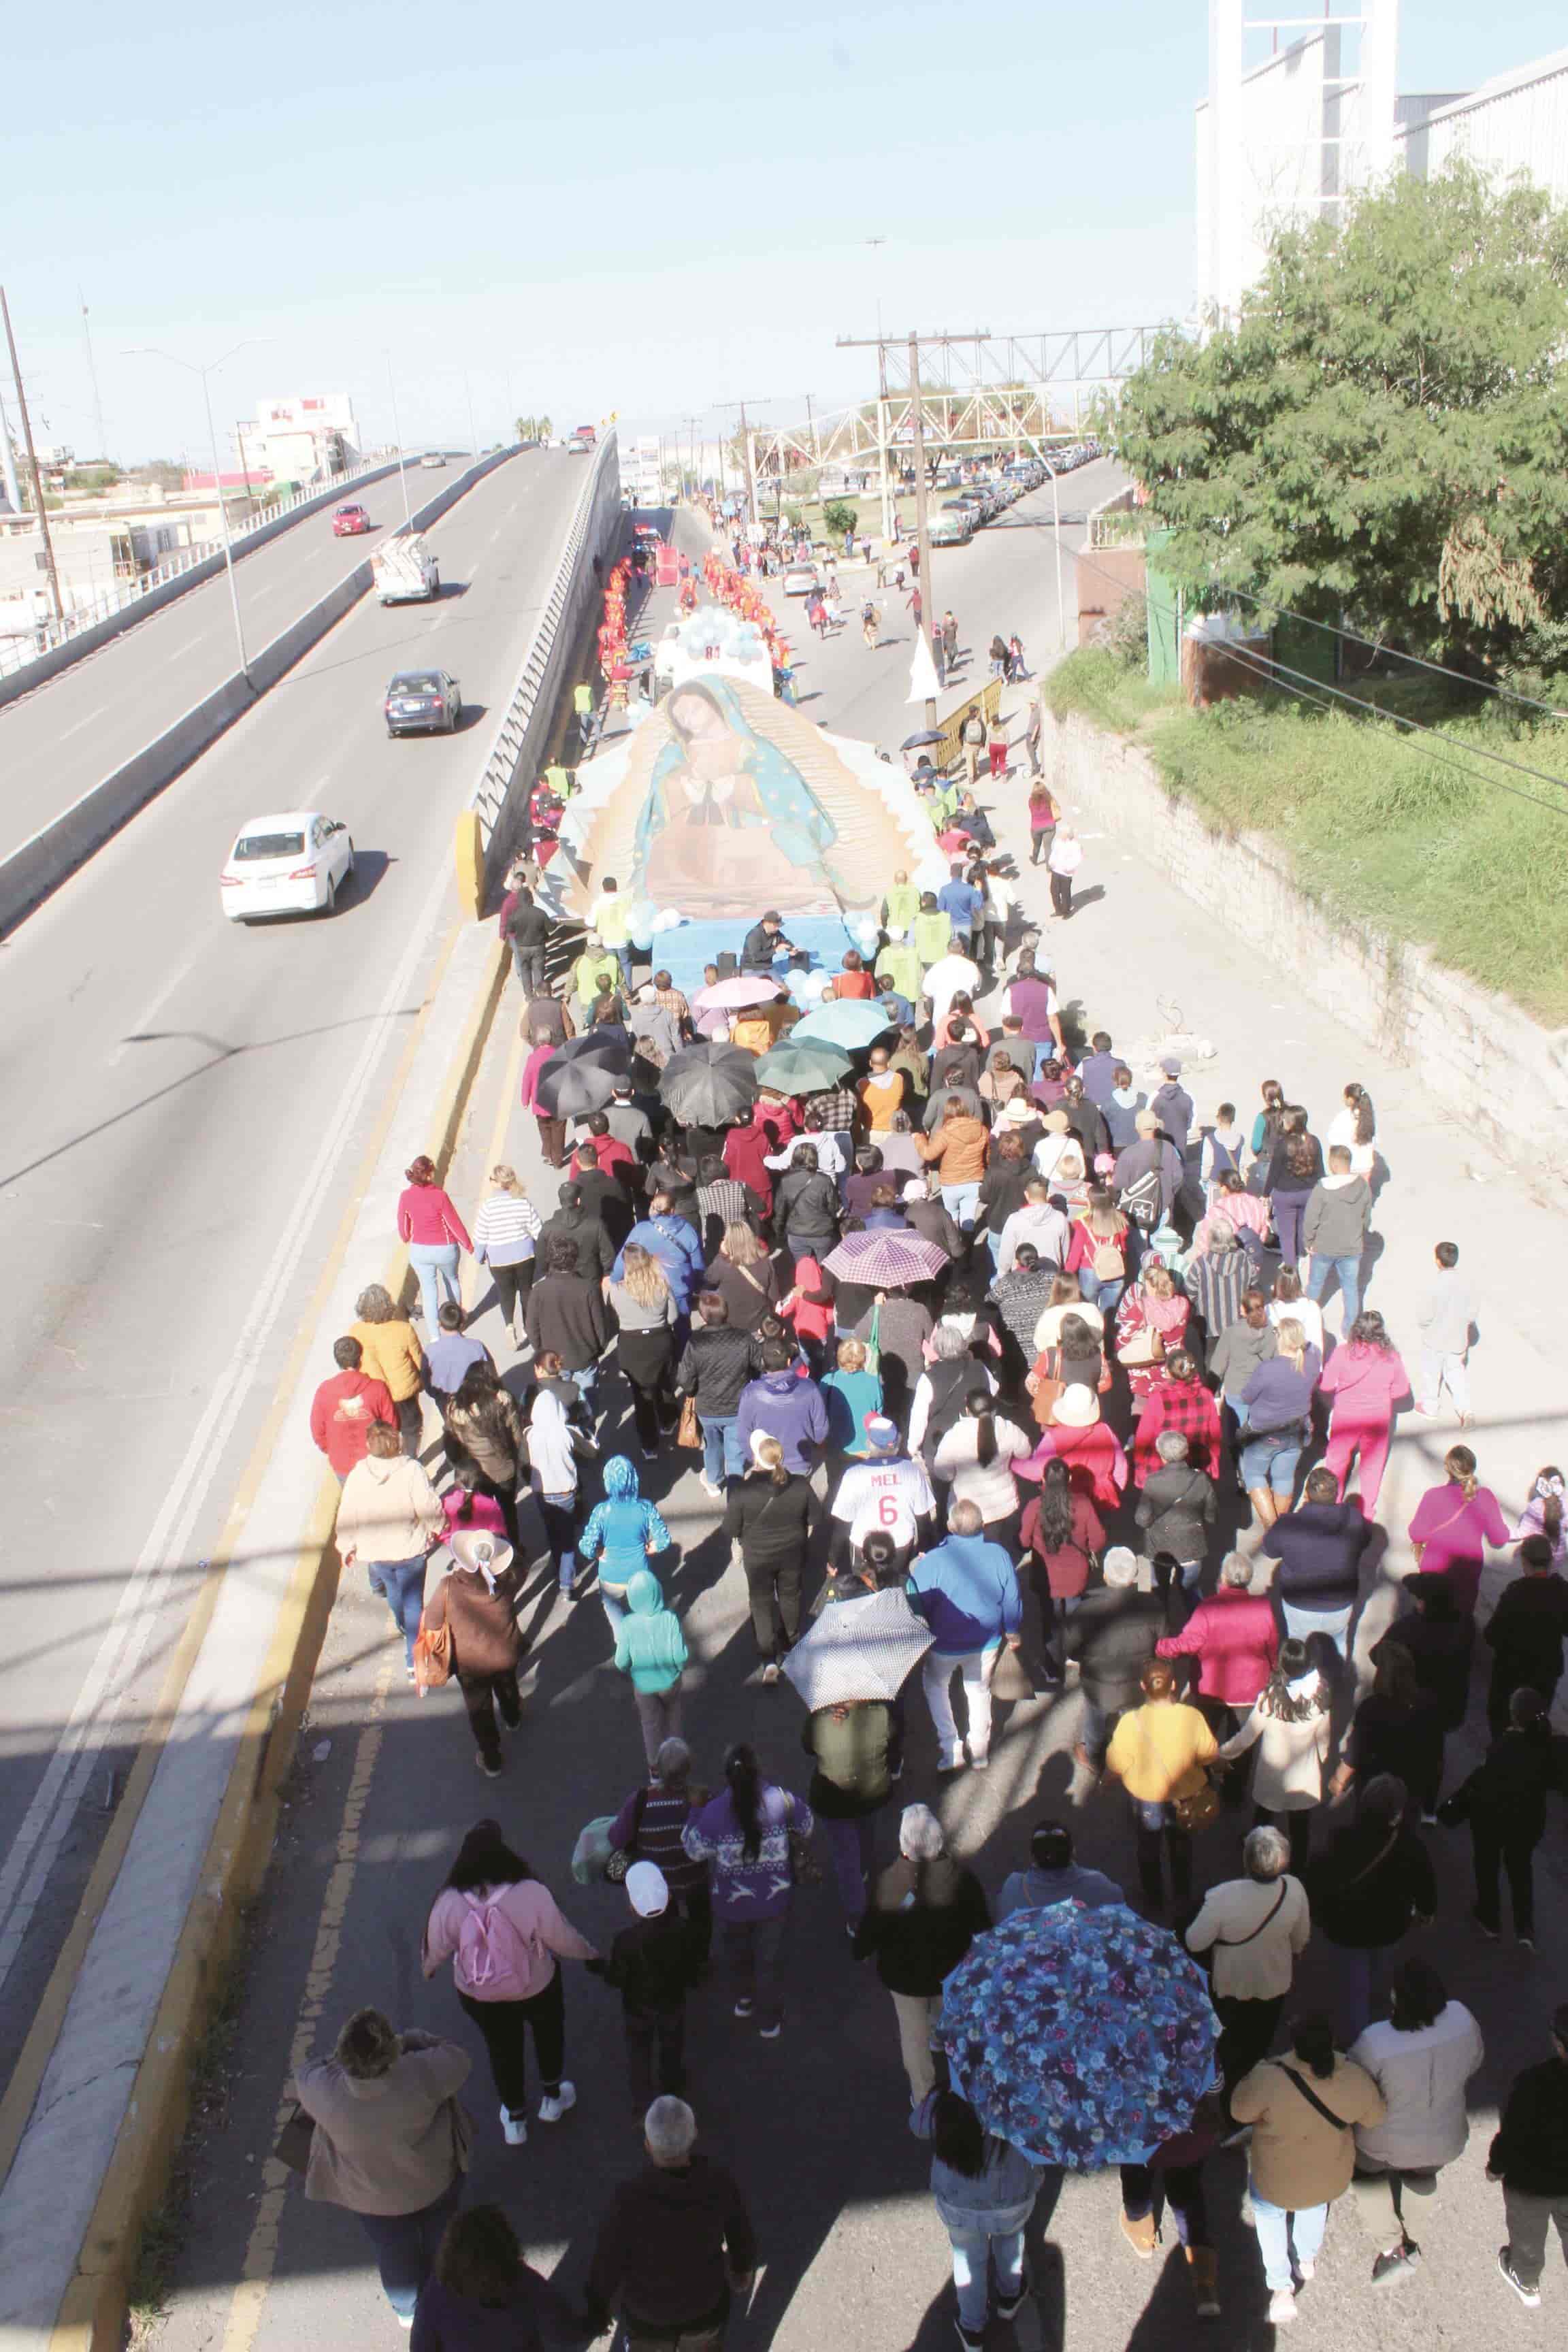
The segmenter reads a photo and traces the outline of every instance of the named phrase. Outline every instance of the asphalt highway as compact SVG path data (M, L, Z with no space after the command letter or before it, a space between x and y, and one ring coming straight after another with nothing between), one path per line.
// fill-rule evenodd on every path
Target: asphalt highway
M170 725L239 667L226 575L221 571L27 695L0 709L0 764L6 784L0 803L0 858L5 856ZM331 505L303 518L237 563L235 572L246 647L252 655L268 644L385 539L404 520L403 492L395 474L346 491L341 502L363 504L375 527L369 534L340 539L332 535ZM407 496L415 509L470 462L449 457L445 472L410 468Z
M119 1790L147 1709L257 1435L454 916L451 837L545 597L584 469L564 454L532 452L487 476L432 531L445 587L438 604L384 608L368 597L267 698L5 944L7 1019L0 1034L5 1276L15 1349L0 1433L8 1519L0 1585L0 2070L6 2066ZM358 875L335 916L243 928L223 919L217 879L236 831L250 815L302 807L342 817L357 845ZM380 705L390 675L412 663L440 663L461 680L466 717L454 736L387 740ZM37 730L102 672L97 659L0 721ZM101 659L145 659L158 621ZM142 676L143 730L154 724L162 672ZM329 542L327 577L356 546Z

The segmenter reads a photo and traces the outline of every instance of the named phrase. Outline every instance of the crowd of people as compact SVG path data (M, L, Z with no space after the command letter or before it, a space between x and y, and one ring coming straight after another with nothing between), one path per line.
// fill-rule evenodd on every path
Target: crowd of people
M698 2149L684 2055L687 2002L711 1999L714 1928L732 2014L771 2042L787 2029L789 1916L823 1849L847 1947L891 1998L888 2063L900 2066L952 2253L959 2341L979 2347L992 2312L1022 2322L1025 2232L1054 2164L993 2130L940 2044L942 1986L981 1937L1031 1907L1129 1906L1164 1930L1170 1969L1206 1968L1218 2040L1214 2081L1186 2124L1120 2165L1121 2231L1149 2259L1169 2216L1203 2317L1223 2308L1213 2215L1221 2147L1247 2148L1246 2200L1276 2326L1294 2321L1334 2202L1351 2189L1370 2221L1374 2285L1415 2274L1421 2204L1462 2151L1483 2032L1416 1936L1439 1907L1430 1832L1468 1835L1475 1906L1444 1938L1500 1938L1535 1949L1532 1860L1568 1773L1550 1720L1568 1628L1563 1472L1545 1465L1517 1514L1504 1508L1462 1435L1404 1529L1379 1522L1381 1480L1399 1414L1473 1422L1467 1360L1479 1304L1458 1246L1436 1240L1420 1312L1397 1336L1365 1295L1384 1164L1369 1094L1351 1083L1321 1129L1281 1082L1264 1080L1255 1111L1194 1102L1177 1055L1139 1071L1101 1028L1079 1034L976 792L978 762L921 781L952 878L935 895L889 877L876 946L826 971L766 912L689 996L635 946L611 880L563 971L560 936L509 915L529 1052L521 1087L557 1196L501 1163L466 1218L426 1159L412 1163L397 1217L422 1301L417 1321L382 1287L364 1292L311 1423L342 1489L339 1549L392 1609L410 1684L459 1685L479 1771L497 1778L525 1709L517 1604L542 1555L562 1613L595 1593L642 1739L647 1777L579 1841L582 1873L624 1885L627 1922L601 1954L490 1819L469 1832L431 1910L424 1947L483 2039L507 2144L526 2142L531 2037L545 2126L569 2111L563 1968L580 1963L618 1991L647 2168L610 2200L579 2310L531 2272L495 2208L461 2209L469 2052L361 2011L296 2087L313 2126L307 2191L361 2214L394 2308L430 2351L535 2344L539 2327L619 2325L628 2346L716 2347L758 2255L741 2189ZM990 1874L908 1790L935 1738L928 1793L987 1768L1015 1711L1042 1696L1075 1709L1070 1814L1091 1825L1112 1795L1131 1819L1136 1886L1078 1861L1073 1818L1040 1818L1026 1870ZM682 1462L700 1467L695 1509L730 1538L755 1644L756 1731L700 1786L677 1546L658 1499ZM1568 2244L1568 2007L1557 2008L1542 2061L1514 2084L1488 2160L1506 2208L1501 2280L1535 2305L1552 2221ZM765 1769L789 1681L830 1613L883 1597L916 1646L900 1686L810 1707L801 1790ZM665 1098L684 1051L705 1041L756 1060L732 1117L681 1121ZM1360 1689L1355 1633L1394 1533L1415 1557ZM840 1003L887 1014L884 1029L815 1068L801 1017ZM465 1255L484 1267L517 1361L498 1366L461 1306ZM1488 1661L1481 1760L1456 1769L1480 1659ZM1026 818L1047 859L1072 836L1040 784ZM1328 1959L1330 2011L1292 1997L1309 1943ZM1489 1552L1516 1568L1483 1624L1478 1606ZM568 1108L561 1074L594 1066L597 1108Z

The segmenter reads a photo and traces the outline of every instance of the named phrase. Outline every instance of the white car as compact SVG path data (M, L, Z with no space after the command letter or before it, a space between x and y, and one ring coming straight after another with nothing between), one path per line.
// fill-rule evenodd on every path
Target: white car
M821 585L821 577L816 564L797 563L787 566L783 574L782 590L785 596L805 595Z
M354 846L345 824L317 811L260 815L247 823L238 833L219 879L223 911L229 921L247 922L275 915L332 911L338 895L354 871Z
M420 468L427 470L439 470L445 468L447 461L442 454L436 452L428 452L420 458Z

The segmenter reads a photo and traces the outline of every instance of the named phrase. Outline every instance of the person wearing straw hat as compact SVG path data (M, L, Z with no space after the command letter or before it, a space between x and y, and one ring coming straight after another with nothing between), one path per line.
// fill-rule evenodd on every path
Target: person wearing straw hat
M449 1538L454 1564L424 1609L420 1630L427 1633L446 1627L451 1638L453 1673L461 1689L476 1746L476 1763L488 1778L499 1777L503 1768L496 1717L508 1730L515 1730L521 1722L521 1700L516 1672L523 1643L515 1615L518 1584L512 1545L487 1531L461 1531Z
M1099 1396L1094 1390L1076 1381L1066 1388L1056 1401L1051 1425L1046 1428L1032 1455L1014 1465L1016 1475L1037 1479L1042 1475L1045 1462L1054 1454L1067 1461L1073 1489L1089 1496L1099 1507L1114 1510L1128 1479L1128 1460L1121 1442L1101 1419Z

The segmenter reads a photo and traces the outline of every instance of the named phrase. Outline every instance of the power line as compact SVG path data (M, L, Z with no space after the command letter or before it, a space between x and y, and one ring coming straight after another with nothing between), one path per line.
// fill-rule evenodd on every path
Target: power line
M1269 683L1287 677L1300 682L1280 690L1292 691L1329 710L1334 706L1321 699L1326 695L1409 731L1448 744L1462 753L1481 749L1463 743L1439 730L1279 663L1273 656L1258 657L1229 643L1225 653ZM1468 776L1473 782L1494 786L1559 816L1568 817L1568 805L1547 801L1468 765L1467 761L1427 752L1426 756ZM1500 760L1500 763L1567 793L1568 781L1485 751L1482 756ZM1127 585L1078 550L1076 561L1113 585L1124 589ZM1147 590L1131 592L1140 595L1148 614L1149 598ZM1408 743L1409 736L1402 733L1397 740Z
M1326 623L1242 589L1226 585L1223 591L1261 609L1276 612L1300 623L1363 646L1381 656L1404 661L1512 702L1544 712L1559 719L1568 719L1568 711L1487 680L1455 670L1451 667L1381 644L1337 624Z

